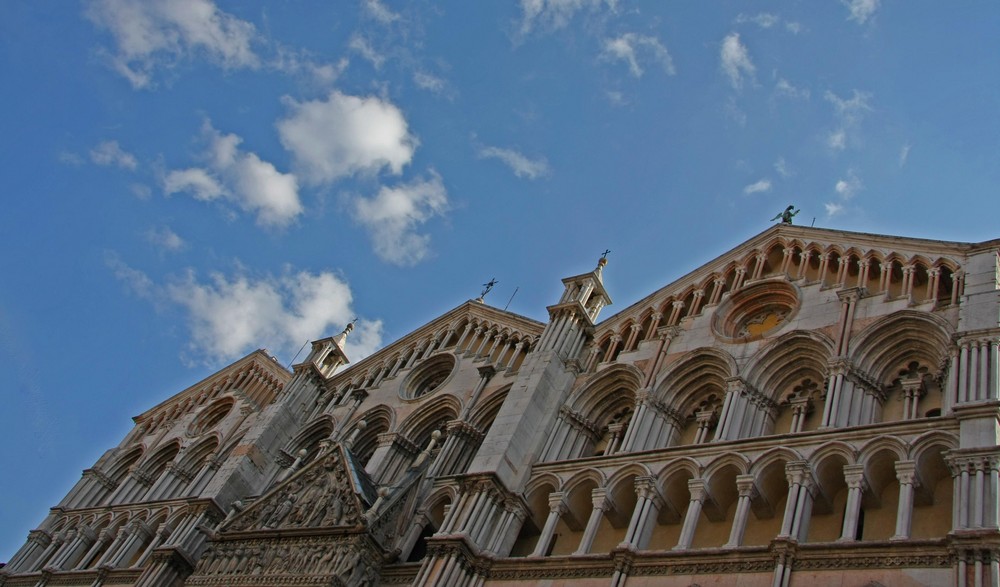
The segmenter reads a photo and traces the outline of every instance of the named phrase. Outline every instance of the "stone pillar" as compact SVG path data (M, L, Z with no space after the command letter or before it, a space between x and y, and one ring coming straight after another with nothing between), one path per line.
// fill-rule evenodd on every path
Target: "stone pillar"
M916 461L897 461L895 466L899 487L899 496L895 534L891 538L891 540L909 540L912 524L913 502L914 490L919 484L916 474Z
M30 567L39 556L52 543L52 536L46 530L36 529L29 532L26 543L15 554L5 568L10 572L20 572Z
M637 496L637 500L624 541L618 546L631 549L640 550L645 549L654 528L657 515L664 502L663 498L657 486L655 477L635 477L635 488Z
M800 540L804 538L807 530L812 501L812 480L807 461L791 461L786 464L786 475L789 486L789 490L781 528L778 538Z
M841 536L838 541L843 542L849 542L857 539L857 528L860 516L863 495L867 488L867 483L864 476L864 465L855 464L853 465L845 465L843 469L845 478L848 488L848 495L846 504Z
M704 410L697 412L696 417L698 428L694 441L694 444L699 444L707 442L710 432L710 427L715 421L715 412L712 410Z
M545 557L548 550L554 534L557 523L563 514L567 511L568 507L565 501L565 494L561 492L554 492L549 495L549 513L534 550L529 557Z
M707 489L707 485L704 479L692 479L688 481L688 486L690 494L690 501L685 516L678 543L673 550L684 550L689 549L693 541L695 533L702 509L703 504L708 495Z
M738 499L737 506L729 539L723 548L735 548L741 546L742 544L752 501L758 494L755 484L754 477L750 475L739 475L736 479L738 494Z
M573 555L584 555L589 554L592 544L596 536L600 523L604 516L605 512L613 508L613 503L608 497L605 489L599 488L592 489L592 502L593 508L580 543Z

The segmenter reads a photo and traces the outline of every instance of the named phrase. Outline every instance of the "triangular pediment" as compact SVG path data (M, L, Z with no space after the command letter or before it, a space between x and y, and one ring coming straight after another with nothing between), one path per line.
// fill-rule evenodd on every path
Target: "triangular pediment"
M349 453L338 443L256 501L248 508L234 517L219 529L223 532L247 532L298 529L321 529L356 526L362 524L364 511L369 507L371 488L367 486L359 475Z
M825 254L835 261L841 257L876 262L897 262L904 265L910 262L920 262L929 266L944 265L956 271L960 269L966 256L976 248L990 243L965 243L883 235L792 225L778 224L754 236L676 279L598 324L599 333L615 332L631 323L640 323L659 310L663 315L661 325L666 324L672 303L683 304L682 316L695 302L700 309L722 300L719 295L713 295L716 290L728 293L735 283L744 286L756 280L781 277L792 281L800 278L798 266L803 251L808 252L814 263ZM782 254L787 250L792 255L792 262L783 265ZM766 266L766 270L753 275L759 265ZM737 271L745 272L742 277L733 278Z

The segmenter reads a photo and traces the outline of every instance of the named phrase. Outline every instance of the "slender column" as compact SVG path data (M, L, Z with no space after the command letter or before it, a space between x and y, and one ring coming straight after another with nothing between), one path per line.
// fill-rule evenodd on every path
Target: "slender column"
M958 373L959 380L958 383L958 403L963 403L971 400L968 390L969 352L969 344L966 340L960 343L960 355Z
M746 526L748 521L751 503L753 499L758 495L753 476L749 475L739 475L736 479L738 494L737 508L735 513L732 527L728 542L724 546L724 548L736 548L742 545Z
M796 508L800 495L800 489L803 483L805 472L801 462L787 462L785 469L789 487L785 510L783 516L782 526L779 532L778 538L792 538L793 527L796 519Z
M114 542L108 548L100 558L94 563L93 567L99 567L110 561L120 548L123 543L129 538L129 530L125 527L121 527L116 534Z
M824 253L819 256L820 259L819 278L824 285L826 281L826 276L829 264L830 256L828 253Z
M742 267L737 267L735 271L736 275L733 285L732 290L733 291L739 290L743 285L746 277L746 268L741 266Z
M672 310L668 320L668 326L672 326L677 324L681 310L684 308L684 302L679 300L672 303Z
M165 542L170 537L170 528L164 527L159 529L142 554L132 566L132 568L140 568L144 566L152 554L153 550Z
M462 352L463 346L469 334L472 330L474 326L470 321L465 327L455 347L455 352L458 353Z
M849 265L849 257L840 257L838 260L838 272L836 280L836 285L843 286L846 276L847 269Z
M602 362L607 362L611 361L618 346L622 340L621 336L614 334L610 340L610 344Z
M812 251L807 250L800 253L800 264L798 273L796 279L804 279L808 268L810 259L812 254Z
M28 568L22 569L26 571L31 570L37 570L45 567L48 561L59 549L64 543L66 539L65 533L59 533L52 537L52 539L45 549L34 563Z
M30 567L36 556L45 551L52 541L52 537L46 530L36 529L29 532L28 538L25 544L10 560L6 568L9 571L14 571L19 572Z
M689 549L693 541L697 525L702 509L703 504L707 496L707 487L704 479L692 479L688 481L688 486L690 494L690 500L681 531L678 543L673 550L684 550Z
M810 523L815 485L811 476L807 469L802 476L802 481L799 487L798 497L796 505L795 517L791 532L791 536L795 539L801 542L806 541L808 534L808 527Z
M507 370L511 370L514 365L516 360L525 344L523 340L517 343L514 347L514 349L508 362L504 368Z
M74 568L76 570L87 568L89 564L101 549L114 539L114 533L104 529L98 533L97 538L88 552L82 557Z
M634 345L636 344L637 340L642 328L641 324L635 323L630 328L630 333L625 345L623 348L623 352L628 352L634 349Z
M547 519L540 535L534 551L530 556L535 558L545 556L552 540L556 526L561 516L567 511L568 507L565 501L565 494L561 492L554 492L549 495L549 513Z
M699 314L701 306L701 304L705 294L704 290L698 289L693 292L693 298L691 311L689 313L690 316L694 316Z
M589 553L593 542L595 538L601 521L604 516L605 512L613 508L613 504L608 497L605 489L597 488L592 491L592 502L593 508L591 513L581 541L574 555L585 555Z
M766 260L766 256L762 253L758 253L755 257L755 265L754 270L752 275L752 279L754 280L761 279Z
M788 272L789 266L793 257L794 249L790 248L784 248L783 255L782 264L780 269L780 273L787 276Z
M857 527L860 515L863 493L868 488L864 475L864 464L844 465L844 476L849 490L846 504L841 536L838 541L847 542L857 540Z
M859 271L857 285L858 288L867 289L869 277L870 265L870 259L863 259L859 261Z
M899 461L894 465L899 483L899 496L895 534L890 540L909 540L912 524L913 502L914 489L919 484L916 475L916 461Z
M651 316L651 322L649 330L647 334L646 340L651 340L656 334L659 324L663 317L662 313L658 312L654 312Z

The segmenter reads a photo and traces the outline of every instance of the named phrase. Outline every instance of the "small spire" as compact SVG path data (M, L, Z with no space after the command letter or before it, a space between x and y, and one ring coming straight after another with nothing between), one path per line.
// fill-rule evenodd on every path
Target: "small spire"
M355 323L357 322L358 318L356 317L347 324L342 332L334 337L334 340L343 352L343 348L346 342L347 336L353 331Z
M487 294L493 289L493 287L499 283L495 278L491 278L491 280L487 283L483 284L484 289L482 291L479 297L475 301L480 303L484 303L484 299Z
M597 266L594 272L599 279L603 278L602 277L602 272L603 268L607 265L607 256L611 251L610 249L606 249L601 256L598 261Z

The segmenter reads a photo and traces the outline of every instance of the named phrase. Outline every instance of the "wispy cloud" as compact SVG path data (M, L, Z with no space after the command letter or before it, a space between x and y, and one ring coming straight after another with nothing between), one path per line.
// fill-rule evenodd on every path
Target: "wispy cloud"
M411 161L419 141L409 133L407 123L401 111L394 105L377 97L356 97L333 91L326 99L298 102L289 97L283 98L290 114L276 123L282 145L293 155L295 166L304 180L312 184L322 184L357 173L375 174L384 168L397 175Z
M259 68L260 60L253 48L257 35L254 25L222 11L210 0L92 0L87 4L86 15L97 26L108 31L114 40L115 48L107 53L112 68L125 77L136 88L145 88L151 85L154 69L164 66L168 67L183 59L201 56L226 69Z
M831 91L825 92L824 98L833 105L838 124L838 127L831 131L827 138L827 143L830 148L836 150L844 150L847 146L848 132L858 127L863 117L873 110L871 104L872 94L854 89L850 98L842 98Z
M830 132L827 138L827 145L834 150L842 150L846 148L846 131L841 128Z
M775 170L781 177L786 178L790 177L793 173L788 167L787 163L784 157L779 157L776 161L774 165Z
M596 11L604 7L612 11L617 9L617 0L521 0L520 5L522 14L518 32L519 36L524 37L536 29L555 30L565 27L578 12L585 10Z
M135 156L121 148L118 141L103 141L90 150L90 158L93 163L103 166L116 166L123 169L134 170L138 167L138 162Z
M863 189L863 185L860 179L853 170L848 170L846 178L839 179L835 184L835 192L844 200L848 200L854 197L857 193Z
M720 50L720 59L722 69L729 79L733 88L738 90L742 88L745 78L753 79L755 72L755 67L750 58L746 46L742 44L738 33L732 33L724 38Z
M511 169L518 178L535 179L549 175L551 171L547 161L543 156L531 159L516 150L487 146L479 149L478 154L480 158L496 159L501 161Z
M610 61L625 61L628 65L631 75L637 78L642 76L644 72L639 62L638 52L641 52L660 65L668 75L675 75L675 69L670 54L660 41L655 37L630 32L615 38L605 39L603 49L600 58Z
M430 179L413 181L391 187L383 186L376 195L370 198L355 197L352 203L354 219L369 232L376 254L386 262L401 266L415 265L429 254L430 235L418 233L419 228L433 217L444 215L449 206L447 192L439 175L432 173Z
M169 227L164 226L159 228L152 228L146 232L146 240L164 252L175 252L183 250L186 246L186 242Z
M257 224L268 227L284 227L291 223L303 210L298 193L298 181L294 175L279 172L271 163L262 160L254 153L238 149L243 140L235 134L220 134L207 120L202 131L208 145L204 156L207 166L170 171L163 179L163 189L166 194L185 192L202 201L222 199L236 204L240 209L257 214Z
M366 14L383 25L387 25L397 21L401 18L399 14L394 12L383 4L380 0L363 0L362 6Z
M865 92L854 89L850 98L842 98L838 96L831 91L827 91L824 95L825 99L833 105L838 116L848 123L857 123L867 113L872 111L871 103L872 95L870 92Z
M778 15L771 13L762 12L754 15L749 15L741 13L736 18L735 22L738 24L752 23L763 29L767 29L771 28L782 21Z
M844 205L834 202L829 202L824 204L825 209L828 217L833 217L841 214L844 210Z
M348 44L349 48L357 53L363 58L371 63L375 69L380 69L385 61L385 57L381 54L373 47L368 39L356 34L352 36Z
M800 88L793 85L784 78L780 78L775 84L774 95L777 97L786 97L792 99L808 100L811 96L811 91L807 88Z
M772 183L770 179L766 178L763 178L752 184L750 184L744 187L743 192L748 195L756 193L769 192L772 188Z
M900 168L906 165L911 148L911 143L906 143L901 147L898 159L899 164Z
M418 70L413 73L413 78L414 82L419 88L438 94L444 92L447 87L447 82L443 79L427 72Z
M848 9L849 13L848 20L852 20L857 22L863 26L868 20L872 19L879 8L880 0L842 0L842 2Z

